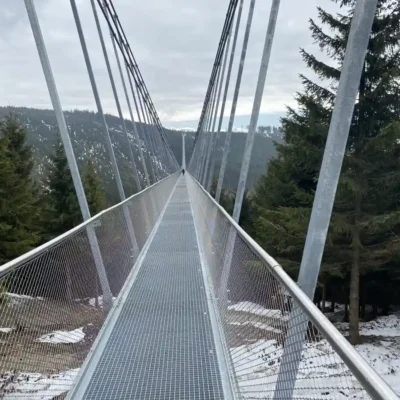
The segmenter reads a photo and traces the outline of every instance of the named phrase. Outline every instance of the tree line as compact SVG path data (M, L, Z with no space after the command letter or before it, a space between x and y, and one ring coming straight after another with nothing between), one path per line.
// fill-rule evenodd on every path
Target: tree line
M400 304L399 286L400 282L400 61L400 6L398 0L379 0L361 78L342 169L319 277L315 300L325 312L325 302L346 304L345 318L350 324L349 340L354 344L360 343L359 326L360 318L372 318L379 314L388 314L391 306ZM277 259L293 278L297 278L330 122L355 4L355 0L340 0L339 4L343 9L342 14L331 14L318 7L318 21L309 20L311 36L331 61L326 62L301 48L301 55L312 76L300 75L304 89L296 94L297 108L288 108L286 117L282 119L283 144L276 144L277 153L268 164L267 173L260 178L253 191L248 196L241 223L266 250Z
M264 126L263 125L259 125L257 128L256 132L261 135L274 136L279 136L281 135L281 131L279 127L277 126L272 126L268 125Z
M46 174L45 182L40 184L34 174L34 159L32 149L26 142L27 131L14 115L10 115L0 120L0 265L63 233L82 222L82 218L79 206L67 160L60 140L56 143ZM90 210L93 215L101 211L105 206L105 194L93 160L89 159L82 172L82 179Z

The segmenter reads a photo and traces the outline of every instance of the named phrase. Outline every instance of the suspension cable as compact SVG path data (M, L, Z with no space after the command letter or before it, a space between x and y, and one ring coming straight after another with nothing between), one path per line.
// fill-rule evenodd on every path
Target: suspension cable
M193 150L195 146L198 139L209 104L213 90L216 80L219 67L220 67L224 51L230 32L236 10L239 0L230 0L230 1L219 43L209 82L208 88L206 94L200 118L193 145Z
M169 142L165 134L165 132L150 95L128 41L126 35L114 6L112 0L96 0L105 18L110 30L110 34L113 36L125 62L127 69L130 73L136 86L139 99L143 100L143 104L147 109L156 127L160 134L162 140L166 146L176 165L178 164Z

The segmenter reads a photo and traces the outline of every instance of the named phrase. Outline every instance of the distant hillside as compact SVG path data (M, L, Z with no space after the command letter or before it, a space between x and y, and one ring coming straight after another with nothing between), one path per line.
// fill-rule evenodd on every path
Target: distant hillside
M90 158L95 162L96 167L103 179L108 201L112 204L118 201L117 193L110 162L106 149L101 123L94 112L74 110L65 112L66 121L71 133L71 137L75 153L80 167ZM33 147L36 158L36 172L39 180L43 181L48 164L49 158L53 151L53 147L57 139L57 124L53 110L46 110L16 107L0 107L0 118L13 113L25 124L28 132L28 143ZM125 189L127 196L136 191L129 165L126 139L123 134L121 122L117 116L105 115L108 124ZM271 137L257 135L254 148L248 182L248 186L252 186L259 176L265 172L266 162L275 152L273 140L280 140L279 136ZM237 183L245 140L245 134L234 132L226 177L224 185L233 188ZM166 135L179 162L181 162L182 146L182 132L166 129ZM189 159L193 146L194 132L188 132L186 139L186 154ZM133 142L131 121L126 120L126 126ZM138 165L139 163L139 150L134 143L134 154ZM226 133L221 133L218 146L222 148ZM143 150L147 155L147 148L141 136Z
M282 136L278 130L274 130L269 133L261 132L256 135L255 138L247 183L247 187L250 188L254 185L260 176L266 172L267 162L276 154L274 142L282 143ZM228 158L228 163L223 187L236 189L238 182L246 139L246 133L240 132L233 132L232 136L230 152ZM181 161L182 146L181 141L181 136L182 132L177 131L167 130L167 136L179 161ZM218 175L222 156L222 151L226 136L226 132L221 132L219 138L217 146L219 150L214 176ZM194 132L186 132L186 147L187 159L189 159L193 148Z

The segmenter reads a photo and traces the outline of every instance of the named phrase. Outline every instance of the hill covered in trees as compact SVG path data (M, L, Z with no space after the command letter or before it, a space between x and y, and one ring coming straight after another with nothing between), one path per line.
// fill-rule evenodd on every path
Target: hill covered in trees
M92 160L106 192L107 204L113 204L119 201L110 161L107 151L101 123L95 113L86 111L66 111L65 115L77 161L82 172L88 160ZM47 170L58 139L58 128L53 110L43 110L27 108L0 107L0 119L13 115L25 127L27 144L32 147L34 164L34 175L41 184L45 185ZM126 194L128 196L137 191L131 171L126 137L123 133L122 125L117 117L107 115L106 117L115 152ZM139 163L139 151L131 136L136 163ZM128 131L132 136L132 128L126 120ZM147 146L142 142L145 154L147 154Z
M65 117L71 133L71 138L80 169L84 166L88 159L92 159L103 183L108 203L113 204L118 201L117 193L103 135L102 126L95 113L87 111L65 111ZM44 182L47 168L57 140L57 124L53 110L49 110L15 107L0 107L0 119L12 114L16 116L21 123L26 126L27 136L27 144L32 146L35 163L34 171L40 182ZM127 194L133 194L136 190L130 168L126 142L119 118L111 115L106 115L107 122L114 145L116 157L121 170L121 174ZM253 153L248 183L249 187L253 186L256 181L265 171L267 161L275 152L274 140L280 141L279 131L271 129L269 135L263 134L257 135ZM246 135L236 131L233 135L228 167L225 176L224 187L236 188ZM181 162L182 148L182 132L166 129L165 132L178 161ZM186 132L186 153L188 160L193 149L194 132ZM221 132L217 148L222 149L225 139L225 132ZM130 120L125 120L129 135L132 135L132 126ZM219 150L216 164L218 168L223 154ZM134 144L135 156L138 162L138 150Z
M254 147L251 160L249 174L247 182L247 188L252 188L261 175L265 174L268 161L276 154L275 143L282 143L282 137L279 128L272 129L272 127L265 127L259 126L258 133L255 137ZM233 132L231 142L228 159L228 163L223 184L224 188L235 190L237 187L246 139L246 132ZM226 136L226 132L220 132L214 153L216 156L216 162L215 166L214 177L217 179L222 158L223 149ZM173 147L174 151L177 150L178 160L181 160L181 144L176 143L177 131L167 131L168 138ZM187 159L189 159L192 151L195 132L186 132L186 137ZM270 128L269 133L264 128Z

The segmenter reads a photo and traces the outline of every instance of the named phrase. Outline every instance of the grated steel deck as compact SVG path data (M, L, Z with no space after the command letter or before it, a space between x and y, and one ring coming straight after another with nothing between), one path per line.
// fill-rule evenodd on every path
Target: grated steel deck
M160 400L165 399L188 400L223 399L223 391L208 307L193 219L185 179L181 177L173 194L138 274L87 387L83 398L87 400L136 399Z

